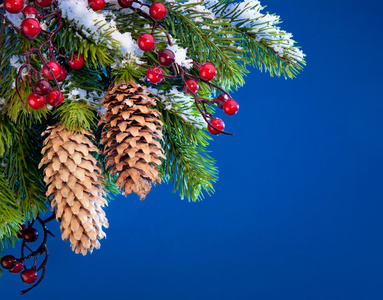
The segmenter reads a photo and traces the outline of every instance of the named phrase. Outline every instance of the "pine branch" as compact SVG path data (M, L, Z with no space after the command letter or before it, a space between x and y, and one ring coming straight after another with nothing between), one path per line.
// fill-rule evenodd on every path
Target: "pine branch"
M101 36L102 43L98 43L90 35L86 35L83 30L74 26L67 20L63 20L64 26L56 36L54 42L61 53L64 53L69 56L75 53L83 54L85 60L86 66L96 69L104 68L114 62L113 56L108 43L112 43L114 47L118 47L118 42L113 40L107 35Z
M185 196L191 201L198 201L204 198L203 191L209 195L214 192L213 184L217 179L217 169L215 165L215 161L209 156L206 148L208 145L208 140L211 139L203 129L196 128L182 119L178 118L168 110L166 110L163 103L158 102L157 107L161 113L164 124L163 131L164 137L162 145L165 152L166 159L160 168L160 172L164 181L172 181L174 192L179 191L182 200Z
M65 127L74 132L81 133L85 130L90 131L92 127L95 127L97 123L96 118L94 111L95 109L82 101L74 100L75 101L65 100L55 111L55 115L61 122Z
M10 187L3 174L4 169L0 166L0 252L7 247L7 242L13 247L16 239L17 233L20 229L20 224L24 223L24 219L21 212L20 205L17 198L15 194Z
M269 71L271 76L275 75L279 76L284 75L284 77L294 78L306 63L304 59L304 55L299 49L299 47L294 46L295 41L291 39L292 35L276 26L282 22L277 15L264 14L260 12L263 8L258 0L254 0L239 2L232 0L221 0L217 1L213 0L209 0L204 4L217 16L223 17L231 23L234 28L235 36L241 37L242 47L248 50L243 54L251 61L252 65L261 70Z
M10 127L13 140L12 147L7 148L3 156L0 160L0 164L3 166L5 179L11 188L13 192L19 200L21 212L26 220L30 220L36 217L39 212L45 212L47 209L47 204L45 196L45 186L43 182L43 174L37 167L41 157L40 150L42 147L42 139L40 135L43 127L44 129L46 124L39 125L35 124L30 127L23 127L19 128L15 126ZM9 119L5 121L12 122Z

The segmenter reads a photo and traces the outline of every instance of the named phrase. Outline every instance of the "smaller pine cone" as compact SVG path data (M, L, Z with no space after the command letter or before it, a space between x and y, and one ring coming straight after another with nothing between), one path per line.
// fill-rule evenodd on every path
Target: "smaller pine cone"
M102 101L102 105L106 108L106 112L100 119L99 125L104 124L101 143L104 147L104 155L106 159L106 164L112 174L118 174L116 184L124 194L130 194L132 191L139 195L140 200L144 200L151 188L151 183L160 183L161 179L158 175L158 168L161 164L160 157L165 158L160 142L162 138L162 122L158 119L159 113L156 109L149 107L155 105L155 99L148 96L149 92L145 86L141 86L134 83L128 84L117 84L111 85Z
M62 234L62 239L70 241L73 251L86 255L88 251L92 252L94 248L98 249L101 246L99 240L106 236L101 228L109 226L102 207L107 205L107 201L104 197L104 191L102 183L103 176L101 172L100 163L92 156L91 152L99 152L96 146L92 143L93 135L87 132L84 134L73 133L65 128L61 125L55 125L48 128L43 134L49 134L44 141L44 147L42 150L43 158L39 165L39 168L46 164L44 179L48 187L46 194L51 201L51 205L55 212L57 220L61 219L61 223L60 227Z

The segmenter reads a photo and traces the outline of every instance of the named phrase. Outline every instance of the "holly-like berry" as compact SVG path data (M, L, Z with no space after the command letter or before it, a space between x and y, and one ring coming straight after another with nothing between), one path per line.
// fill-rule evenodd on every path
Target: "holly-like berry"
M14 256L10 255L5 255L7 256L2 257L0 263L3 268L9 270L16 266L17 262L16 258Z
M60 74L61 72L61 66L57 63L53 61L51 61L47 63L53 74L56 79ZM48 79L52 80L53 78L47 67L44 65L42 69L43 75Z
M16 264L13 268L8 271L11 273L17 273L22 272L20 271L24 268L24 264L25 265L23 261L17 260Z
M105 1L103 0L88 0L88 4L90 5L90 9L91 8L95 11L103 10L105 7Z
M23 239L27 242L34 242L38 239L38 235L39 235L37 230L31 227L26 229L23 232ZM46 98L44 97L43 97L44 99Z
M20 227L20 229L17 233L17 237L20 239L23 238L23 234L22 236L23 230L24 230L28 227L24 224L23 223Z
M51 6L51 5L53 1L54 0L35 0L35 3L39 6L43 8L45 8Z
M223 106L223 110L225 114L230 115L234 115L238 112L239 108L239 106L237 102L235 100L231 99L227 101L226 101Z
M218 129L223 131L225 127L225 126L224 122L220 119L219 118L215 118L209 123ZM213 126L208 125L208 130L211 134L215 135L219 135L221 133L212 127Z
M199 75L201 78L202 79L206 81L209 81L214 79L217 73L217 72L216 68L214 64L210 62L206 62L208 63L203 64L199 70Z
M163 72L161 68L157 67L152 67L147 71L146 76L147 78L150 83L156 84L162 81L163 77L161 74L163 74ZM160 74L157 74L158 72ZM156 71L157 73L155 73Z
M175 59L175 55L174 52L169 49L165 49L161 51L160 51L158 55L158 60L161 66L165 67L169 67L170 66L174 63Z
M25 6L23 10L24 16L32 18L36 18L38 14L37 9L34 7L30 5L26 5L28 6Z
M187 82L183 84L183 91L187 94L191 94L191 92L196 93L198 91L199 87L197 80L189 79L185 81Z
M31 284L35 282L37 280L38 276L36 270L32 269L27 269L20 273L22 281L27 284Z
M223 106L225 102L231 99L231 98L228 94L224 93L225 94L220 94L214 101L220 109L223 109Z
M46 103L46 98L43 96L41 96L36 93L31 93L28 97L28 101L27 99L29 106L33 109L39 109L43 107ZM29 229L25 229L23 232L23 237L25 240L25 232Z
M24 6L24 1L22 0L4 0L3 5L5 10L10 13L13 14L14 14L18 13L22 11Z
M127 8L132 6L133 2L133 0L118 0L119 5L124 8Z
M65 67L61 66L61 71L58 77L56 78L58 82L61 82L65 80L67 76L67 69L66 71Z
M30 37L28 38L34 39L40 33L41 29L41 27L39 21L34 18L26 18L21 24L21 29L25 36Z
M64 98L63 93L61 93L56 89L52 89L49 94L46 96L48 104L50 104L52 106L58 106L63 102Z
M84 57L83 55L79 53L75 53L75 54L70 56L68 62L69 66L73 69L78 70L82 68L84 66L85 62Z
M38 95L43 96L47 95L50 91L51 90L51 86L49 82L46 80L42 79L38 81L37 81L34 86L34 90Z
M153 2L155 3L151 4L149 11L151 17L156 20L161 20L165 18L167 13L167 9L165 5L163 3L159 2Z
M150 51L154 49L156 43L153 35L148 33L143 33L145 34L141 34L137 42L140 49L144 51Z

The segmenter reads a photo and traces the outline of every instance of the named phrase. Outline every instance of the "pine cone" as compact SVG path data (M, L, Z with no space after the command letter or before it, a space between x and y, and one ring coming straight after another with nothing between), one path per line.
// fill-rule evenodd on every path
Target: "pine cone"
M86 255L88 251L92 252L94 248L98 249L100 246L99 240L106 236L101 227L109 227L108 222L105 216L105 213L101 207L108 204L103 196L104 192L102 181L103 176L101 172L100 163L92 156L91 152L99 152L96 146L92 143L93 135L87 132L84 134L73 133L61 125L55 125L48 128L43 134L49 133L44 142L44 147L42 150L43 158L39 165L39 168L46 164L44 179L48 187L46 194L51 200L51 205L55 212L57 220L61 219L62 240L69 239L72 246L73 251Z
M145 86L141 86L134 83L129 84L116 84L111 86L102 101L102 105L106 108L106 112L100 119L99 125L104 124L101 138L101 142L104 147L104 155L106 159L106 164L112 174L118 174L116 184L125 194L129 194L133 191L140 196L140 200L144 200L151 188L151 183L160 183L161 179L158 175L158 168L161 164L160 157L165 158L159 139L162 139L162 123L158 118L160 113L155 109L149 107L155 105L155 99L148 96L149 92Z

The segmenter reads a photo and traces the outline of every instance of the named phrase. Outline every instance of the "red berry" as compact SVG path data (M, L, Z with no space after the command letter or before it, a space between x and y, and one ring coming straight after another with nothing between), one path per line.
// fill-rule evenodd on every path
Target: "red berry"
M65 80L67 76L67 71L62 65L61 67L61 71L58 77L56 78L58 82L61 82Z
M105 7L105 1L103 0L88 0L88 4L90 5L90 9L91 8L95 11L103 10Z
M235 100L231 99L227 101L226 101L223 106L224 113L228 115L234 115L238 112L239 108L239 106L237 102Z
M51 70L53 74L54 77L56 78L60 75L61 71L61 66L57 63L53 61L51 61L47 63L47 64ZM48 79L52 80L53 78L48 68L44 65L42 69L43 75Z
M24 1L22 0L4 0L3 5L5 10L10 13L13 14L14 14L18 13L22 11L24 6Z
M223 109L223 106L225 102L231 99L231 98L228 94L224 93L225 94L221 94L213 101L218 104L216 105L220 108Z
M9 270L11 274L12 273L19 273L24 267L24 262L19 260L17 260L17 262L15 266L11 269Z
M15 257L11 255L7 255L3 257L2 257L0 262L1 266L5 269L11 269L16 266L17 262L17 261Z
M29 106L33 109L39 109L43 107L46 103L46 98L43 96L38 95L37 93L31 93L28 97L28 102ZM25 232L29 229L25 229L23 232L23 237L25 240Z
M150 51L153 49L154 49L156 42L155 44L155 39L153 35L148 33L143 33L145 34L141 34L137 42L140 49L144 51Z
M151 17L156 20L160 20L164 19L167 13L167 9L165 5L163 3L159 2L153 2L155 3L151 4L149 12Z
M63 93L61 93L56 89L54 89L50 91L50 93L46 96L48 104L52 105L53 106L58 106L63 102L64 98Z
M163 72L161 68L157 67L152 67L147 71L146 76L147 78L150 83L156 84L162 81L163 77L161 74L163 74ZM156 74L159 73L161 73L160 74ZM158 73L155 73L156 72Z
M26 18L21 24L21 29L25 36L26 36L33 39L34 38L39 34L41 30L40 24L37 19L31 18Z
M38 95L43 96L47 95L51 89L51 85L50 84L47 80L42 79L38 81L37 81L35 85L34 86L34 90Z
M31 284L35 282L37 279L38 275L36 271L37 270L31 269L27 269L20 273L22 281L27 284Z
M174 63L175 59L175 55L174 52L169 49L165 49L161 51L160 51L158 55L158 60L161 66L165 67L169 67L170 66Z
M39 6L44 8L47 7L51 6L51 5L53 1L54 0L35 0L35 3Z
M23 12L26 17L35 18L37 17L38 13L36 8L30 5L28 5L24 7Z
M84 57L83 55L79 53L75 53L75 54L70 56L68 62L69 66L73 69L78 70L82 68L84 66L85 62Z
M224 122L220 119L219 118L215 118L209 123L218 129L223 131L225 127L225 126ZM213 126L208 125L208 130L211 134L215 135L219 135L221 133L212 127Z
M191 92L196 93L198 91L199 87L198 83L197 81L192 79L188 79L187 81L186 79L186 83L184 83L183 87L183 91L187 94L191 94Z
M24 224L22 224L21 226L20 224L20 229L18 233L17 232L17 236L19 239L23 238L23 234L22 236L23 230L24 230L28 227Z
M124 8L127 8L132 6L133 2L133 0L118 0L119 5Z
M23 237L26 242L34 242L38 239L38 235L39 235L37 230L31 227L26 229L23 232ZM45 100L45 97L41 97L44 98ZM45 105L45 102L44 103Z
M210 62L206 62L208 63L203 64L199 70L199 74L202 80L209 81L215 78L217 72L216 68L214 64Z

